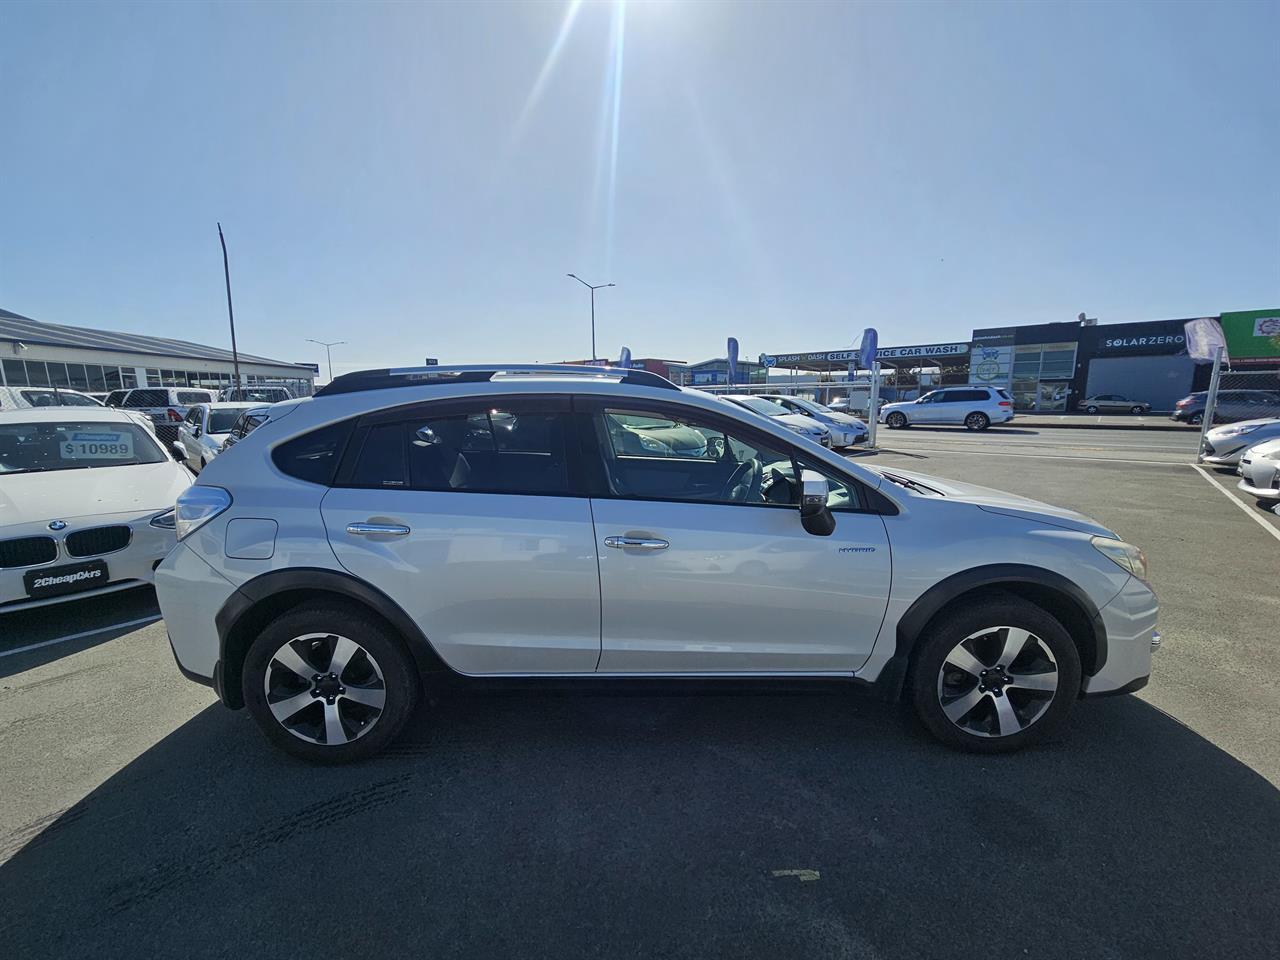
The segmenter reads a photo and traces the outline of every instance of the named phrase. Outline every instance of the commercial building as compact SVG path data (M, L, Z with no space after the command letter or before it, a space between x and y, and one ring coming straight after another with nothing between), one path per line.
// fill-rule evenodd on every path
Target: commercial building
M0 386L59 386L93 393L133 387L197 387L215 389L232 386L234 367L230 350L180 340L45 323L0 308ZM239 366L242 383L251 386L284 386L295 396L310 396L319 365L286 362L240 353Z
M1017 410L1028 412L1062 412L1075 409L1080 401L1092 395L1114 394L1149 403L1155 411L1169 411L1177 399L1208 386L1209 364L1194 362L1186 353L1185 318L1099 325L1092 320L974 329L968 341L881 348L876 355L888 372L885 380L886 396L908 400L940 384L979 383L1009 389ZM1280 309L1224 313L1217 317L1223 329L1233 371L1257 371L1259 384L1270 383L1266 374L1276 373L1275 388L1280 389ZM850 369L857 360L857 351L845 350L761 354L760 361L771 369L805 372L832 386L825 389L829 399L841 394L839 382L853 387L868 376Z

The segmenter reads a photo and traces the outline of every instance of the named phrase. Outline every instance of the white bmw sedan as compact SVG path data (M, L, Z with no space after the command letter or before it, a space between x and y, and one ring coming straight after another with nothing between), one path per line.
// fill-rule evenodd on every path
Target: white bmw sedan
M0 613L135 587L152 582L154 569L175 543L172 507L178 495L192 483L192 474L168 454L154 435L124 412L108 408L51 408L0 412Z

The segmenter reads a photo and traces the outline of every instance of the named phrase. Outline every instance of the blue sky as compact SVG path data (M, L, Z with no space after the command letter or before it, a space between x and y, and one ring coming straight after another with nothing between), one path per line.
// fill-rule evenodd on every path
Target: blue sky
M744 352L848 347L871 324L887 345L963 338L973 327L1070 319L1083 310L1105 322L1194 316L1280 304L1280 4L720 4L634 3L309 5L7 4L0 7L0 306L40 319L227 343L217 220L229 235L241 349L289 360L319 359L306 337L351 342L335 350L335 368L502 359L553 361L590 355L587 293L564 273L619 285L597 296L599 353L697 360L723 353L726 335L737 335Z

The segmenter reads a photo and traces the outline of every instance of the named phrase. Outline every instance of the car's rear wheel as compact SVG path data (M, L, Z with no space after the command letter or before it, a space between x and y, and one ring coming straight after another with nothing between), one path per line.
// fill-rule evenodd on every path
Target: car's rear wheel
M982 431L987 429L990 425L990 419L986 414L979 412L973 412L965 417L964 424L968 430L975 431Z
M1090 414L1094 414L1098 413L1099 408L1095 405L1088 405L1085 409L1086 413Z
M886 418L886 425L893 429L900 429L908 426L908 420L905 414L897 411L890 413Z
M912 665L909 683L916 713L930 732L946 745L970 751L988 753L1015 750L1040 740L1062 724L1079 692L1081 676L1079 652L1064 626L1045 610L1013 595L1002 595L962 606L939 619L921 640Z
M272 621L251 645L242 674L245 703L270 742L287 752L312 762L339 763L361 759L377 753L398 734L416 706L419 688L413 662L400 640L380 620L348 605L328 603L289 611Z

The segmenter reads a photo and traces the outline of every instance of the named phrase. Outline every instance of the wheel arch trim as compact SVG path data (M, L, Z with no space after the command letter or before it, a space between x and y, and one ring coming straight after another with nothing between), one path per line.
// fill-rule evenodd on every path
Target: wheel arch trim
M901 696L911 658L923 632L934 617L948 605L984 589L1007 587L1012 593L1021 587L1050 592L1074 606L1079 615L1075 619L1079 625L1087 624L1090 632L1084 639L1092 643L1092 661L1082 663L1082 675L1094 675L1104 667L1107 659L1107 635L1098 607L1080 586L1061 574L1036 566L1010 563L984 565L955 573L937 582L918 597L898 620L895 630L895 648L893 654L872 683L884 699L897 700ZM1071 624L1063 624L1070 631Z
M353 601L367 608L386 621L403 638L420 674L450 670L417 624L396 602L375 587L347 573L325 568L294 568L265 573L242 584L224 603L214 618L219 641L219 657L215 674L215 688L223 704L236 709L244 705L240 683L241 667L251 639L243 636L243 627L257 624L252 614L270 600L288 594L327 594ZM280 613L272 607L272 619Z

